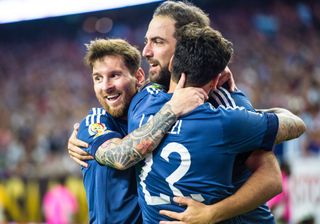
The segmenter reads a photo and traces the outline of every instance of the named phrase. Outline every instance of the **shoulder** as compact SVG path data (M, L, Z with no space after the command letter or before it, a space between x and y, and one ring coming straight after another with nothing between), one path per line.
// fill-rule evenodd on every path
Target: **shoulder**
M148 83L142 88L140 90L133 98L130 104L129 110L129 114L132 112L130 111L134 111L141 102L145 102L144 103L149 100L159 99L158 98L158 96L164 94L165 92L164 88L160 85L155 83Z
M210 103L212 103L214 107L219 107L217 106L222 105L226 107L231 107L240 106L245 108L249 110L254 110L254 109L249 99L241 90L237 90L232 92L230 92L226 89L222 87L221 87L213 91L212 92L210 98Z
M81 121L79 129L78 136L80 139L85 141L90 142L97 138L98 137L106 134L112 132L116 132L116 129L114 123L115 122L111 115L110 115L102 108L92 108L89 112L89 114Z
M136 95L134 98L139 98L140 96L140 98L147 95L153 95L151 96L158 95L160 93L165 91L163 87L160 85L156 83L152 83L150 82L140 89L140 90Z
M159 94L159 93L164 91L164 88L160 85L156 83L149 83L149 85L148 85L144 88L147 93L148 91L148 94L155 95Z

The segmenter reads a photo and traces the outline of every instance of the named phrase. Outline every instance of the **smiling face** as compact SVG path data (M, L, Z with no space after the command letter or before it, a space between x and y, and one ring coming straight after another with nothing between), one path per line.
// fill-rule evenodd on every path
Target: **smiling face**
M100 60L96 60L93 64L93 72L92 74L94 86L94 90L97 98L99 102L104 108L108 113L115 117L122 118L126 118L128 108L131 100L137 91L138 81L137 74L130 74L129 70L125 65L121 56L107 55L109 56L105 56Z
M171 18L167 16L155 16L151 21L148 28L145 39L145 46L143 50L143 55L147 60L150 66L149 73L149 77L150 81L159 83L165 86L169 86L170 74L168 67L170 59L174 53L176 42L176 38L174 37L175 31L175 21Z

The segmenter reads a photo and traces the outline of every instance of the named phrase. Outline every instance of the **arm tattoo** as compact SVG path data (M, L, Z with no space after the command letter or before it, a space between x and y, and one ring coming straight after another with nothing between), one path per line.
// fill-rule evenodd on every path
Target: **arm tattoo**
M152 152L158 145L167 132L169 131L173 124L177 121L177 117L172 110L170 104L165 104L159 112L149 121L145 124L139 128L135 130L122 139L115 138L107 141L100 146L97 151L95 155L96 160L101 164L106 165L122 170L126 169L134 165L143 159L147 154Z
M283 116L279 117L279 126L278 131L275 142L278 143L288 140L290 140L298 137L302 134L304 133L305 129L304 123L300 120L295 119L295 117Z

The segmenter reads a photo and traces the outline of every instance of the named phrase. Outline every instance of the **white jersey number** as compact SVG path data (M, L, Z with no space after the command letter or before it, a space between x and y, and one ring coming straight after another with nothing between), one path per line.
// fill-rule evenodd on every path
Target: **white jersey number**
M161 153L162 158L169 162L169 155L174 152L180 154L181 162L178 168L167 177L166 180L174 196L184 196L180 190L174 186L174 183L178 182L188 171L191 165L190 153L183 145L175 142L170 143L164 147ZM159 196L154 196L150 195L150 193L146 188L145 179L146 181L147 176L151 169L153 162L153 157L150 153L146 158L145 165L142 169L140 176L140 183L145 196L145 200L148 205L170 204L170 196L160 193ZM201 202L204 201L203 197L199 194L192 194L191 197L196 200Z

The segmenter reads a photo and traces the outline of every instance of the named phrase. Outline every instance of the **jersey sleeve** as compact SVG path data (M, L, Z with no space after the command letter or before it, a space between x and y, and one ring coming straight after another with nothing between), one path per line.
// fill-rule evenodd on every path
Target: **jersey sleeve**
M241 90L237 90L232 92L228 91L226 86L223 86L213 91L211 97L209 98L209 102L216 108L221 105L225 106L226 107L242 107L250 111L255 111L255 110L251 103L249 99ZM243 161L244 161L249 157L252 152L252 151L248 152L245 152L245 153L238 156L240 159L240 157L244 159ZM272 148L268 149L271 150L271 149Z
M89 146L88 148L82 148L91 155L94 156L97 150L100 146L102 144L106 141L113 138L120 138L124 137L119 132L115 130L111 121L107 115L97 114L90 114L84 118L81 123L79 129L77 137L81 140L86 142L90 145Z
M278 117L273 113L259 113L246 110L243 108L237 108L233 109L228 109L224 110L224 119L222 119L224 136L226 143L233 147L228 147L231 153L238 153L255 150L256 149L271 150L275 141L276 135L278 131L278 124L279 126Z

